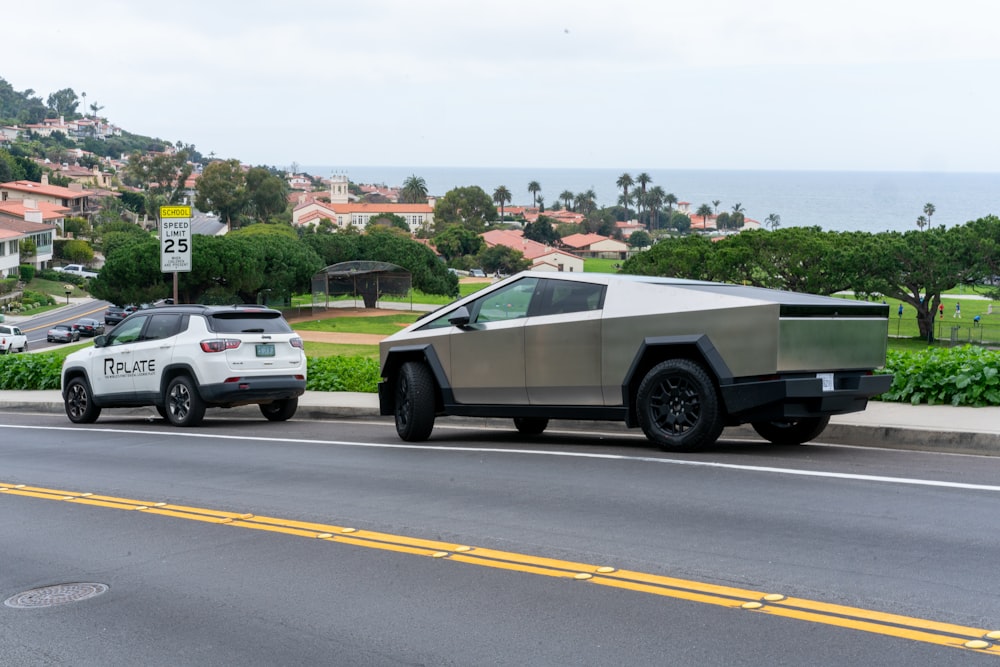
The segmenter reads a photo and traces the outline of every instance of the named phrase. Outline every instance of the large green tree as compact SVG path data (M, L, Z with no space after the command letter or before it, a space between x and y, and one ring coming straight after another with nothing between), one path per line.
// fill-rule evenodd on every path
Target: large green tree
M205 167L197 182L194 204L199 210L215 212L231 229L235 227L234 222L238 222L237 215L245 209L249 201L245 176L239 161L234 159L223 161L215 161Z
M146 203L147 207L146 213L152 218L158 218L159 206L181 203L186 192L186 182L193 170L193 166L188 160L189 155L186 148L172 153L163 152L152 154L136 151L129 158L124 174L127 183L145 189L147 193Z
M285 180L264 167L253 167L248 170L245 175L246 192L248 197L247 212L256 222L265 222L286 209L288 205L288 186Z
M480 186L467 186L453 189L449 191L437 202L434 210L435 230L438 233L445 230L450 225L458 224L476 233L482 233L487 225L497 220L497 211L489 195Z
M483 246L483 240L479 235L461 226L452 226L432 239L437 252L448 260L463 256L477 254Z
M489 273L499 272L505 274L513 274L531 267L531 261L525 258L521 251L502 245L496 245L482 249L478 256L482 268Z
M68 118L72 118L76 117L79 100L72 88L66 88L50 94L47 99L47 103L49 107L56 115Z
M855 277L853 288L857 294L882 295L900 300L914 307L921 337L930 340L934 337L934 319L943 293L959 285L979 279L990 261L996 262L996 257L988 258L980 255L987 240L977 238L975 232L989 233L995 243L998 228L996 218L991 218L948 229L943 227L931 228L925 231L888 232L862 237L864 243L855 247L864 267Z
M553 225L553 220L545 216L539 216L535 222L530 222L525 224L523 230L524 238L542 243L552 245L560 239L559 233Z

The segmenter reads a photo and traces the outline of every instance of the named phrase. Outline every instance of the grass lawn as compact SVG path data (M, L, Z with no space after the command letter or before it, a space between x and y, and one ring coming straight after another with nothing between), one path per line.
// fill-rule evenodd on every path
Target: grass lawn
M336 317L324 319L297 322L292 325L294 329L301 330L327 332L373 334L382 335L389 335L396 332L415 321L424 313L402 313L398 314L365 317Z
M621 264L623 260L613 259L605 259L589 258L584 260L584 272L607 273L617 273L619 269L615 266Z
M308 341L304 343L306 356L316 358L334 356L361 357L378 360L379 356L379 349L377 345L340 344L311 342Z
M951 341L952 327L959 327L956 333L956 342L989 343L1000 342L1000 302L994 303L985 299L957 298L953 295L943 295L944 317L938 316L935 320L934 337L940 340ZM899 316L900 300L886 299L889 309L889 322L888 331L891 338L903 339L908 338L919 339L919 331L914 306L903 303L903 315ZM961 304L961 318L955 318L955 303ZM974 320L975 315L980 315L980 325L976 326ZM993 303L993 312L989 314L989 306ZM842 298L854 299L851 295ZM973 294L970 290L967 294Z

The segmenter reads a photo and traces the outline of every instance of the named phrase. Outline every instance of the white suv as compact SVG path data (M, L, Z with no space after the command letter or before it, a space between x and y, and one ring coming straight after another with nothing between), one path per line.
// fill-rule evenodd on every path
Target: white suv
M301 338L294 333L279 311L251 306L178 305L149 308L131 314L106 335L96 337L93 346L68 355L63 363L61 382L66 414L73 423L93 423L104 408L154 405L159 414L175 426L194 426L203 419L206 407L232 407L257 403L267 420L282 421L293 417L306 384L306 359Z

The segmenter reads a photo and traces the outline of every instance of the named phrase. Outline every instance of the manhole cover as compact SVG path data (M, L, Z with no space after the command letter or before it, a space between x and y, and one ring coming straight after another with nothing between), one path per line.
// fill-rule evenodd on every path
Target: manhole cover
M10 597L3 603L7 606L18 609L27 609L49 607L88 599L102 594L110 590L107 585L99 583L67 583L37 588L22 592Z

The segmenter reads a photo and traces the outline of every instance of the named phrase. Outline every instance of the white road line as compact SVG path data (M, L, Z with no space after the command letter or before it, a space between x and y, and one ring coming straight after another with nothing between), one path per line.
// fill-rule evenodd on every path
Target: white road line
M785 468L641 456L557 451L534 449L513 449L431 445L427 444L377 443L350 441L271 437L164 431L152 431L90 427L61 427L0 424L0 429L49 430L139 435L173 438L194 438L325 445L381 449L401 449L427 451L509 454L610 460L724 469L795 476L835 479L995 492L1000 492L1000 485L988 485L910 478L818 471L800 470Z

